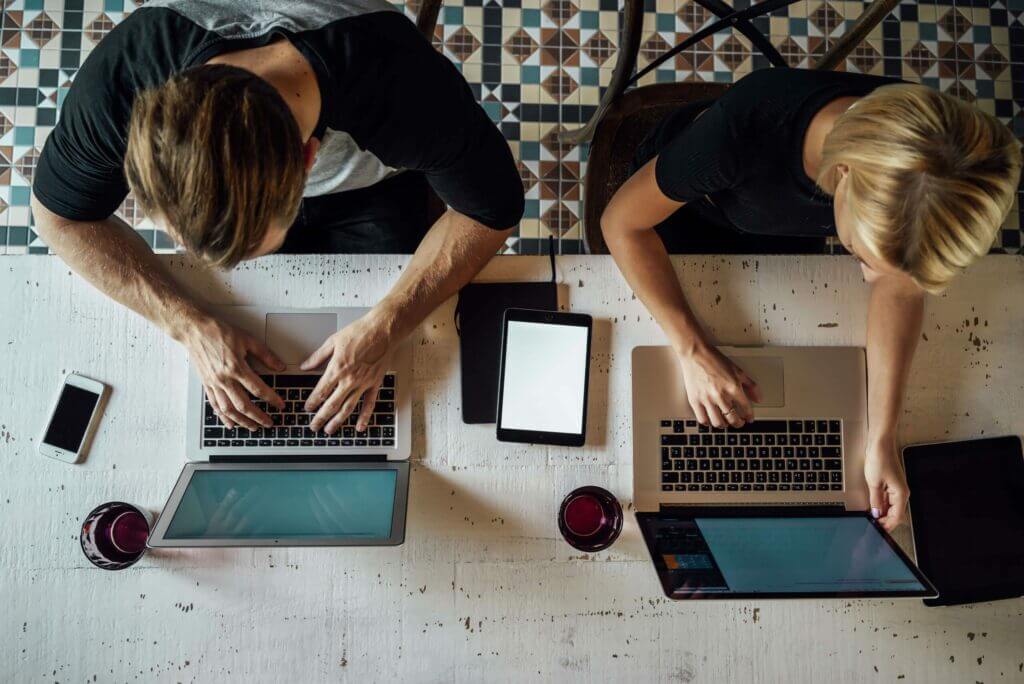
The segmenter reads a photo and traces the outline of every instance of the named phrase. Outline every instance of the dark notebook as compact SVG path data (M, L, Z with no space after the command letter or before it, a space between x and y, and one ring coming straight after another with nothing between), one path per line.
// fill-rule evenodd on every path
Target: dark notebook
M1015 436L910 446L903 453L911 495L910 502L918 566L939 590L939 598L924 601L929 605L952 605L1024 596L1024 460L1020 439Z
M495 423L496 417L502 326L505 309L512 308L557 310L557 286L555 282L554 259L552 254L552 281L543 282L470 283L460 291L456 312L456 320L460 338L462 411L464 424Z

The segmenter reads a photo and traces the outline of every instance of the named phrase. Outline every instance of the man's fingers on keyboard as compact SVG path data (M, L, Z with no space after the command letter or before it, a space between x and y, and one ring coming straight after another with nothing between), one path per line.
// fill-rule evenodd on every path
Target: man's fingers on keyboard
M259 429L259 425L247 416L232 408L226 410L225 414L230 420L234 424L233 427L243 427L251 430L255 430Z
M330 419L326 426L325 430L331 434L337 432L344 424L354 409L360 394L349 392L339 410ZM339 393L348 390L343 390L339 389Z
M279 409L283 408L284 400L257 375L250 369L246 369L241 375L239 379L241 383L250 394L263 400Z
M354 411L364 391L358 389L354 391L350 391L343 406L334 419L336 422L336 429L340 429L343 423L348 420Z
M210 399L211 405L221 422L225 424L229 429L233 429L235 426L234 422L229 417L227 408L229 405L222 392L217 388L212 388L206 387L207 395Z
M315 431L329 431L331 421L344 406L346 394L342 387L338 386L334 390L332 394L322 404L310 422L310 427Z
M366 431L376 403L379 393L380 379L378 378L374 385L369 388L363 396L364 400L357 424L357 429L360 433Z
M243 409L238 411L242 415L254 424L249 429L257 429L260 427L271 427L273 424L269 416L263 411L254 405L247 397Z
M231 406L234 410L233 418L249 429L258 429L260 423L270 427L271 422L268 416L252 404L243 386L236 382L226 386L225 390Z
M245 422L239 416L226 392L222 389L218 387L217 392L220 400L221 414L230 428L235 428L240 426L244 426Z
M225 427L229 429L234 429L236 426L232 420L231 420L226 411L215 411L216 414L219 421L224 424Z
M339 383L339 379L337 373L330 367L327 368L306 400L304 408L306 412L314 412L337 390Z

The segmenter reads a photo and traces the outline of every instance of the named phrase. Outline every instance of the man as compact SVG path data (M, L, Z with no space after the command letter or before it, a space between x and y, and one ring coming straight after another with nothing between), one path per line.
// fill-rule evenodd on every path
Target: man
M37 232L76 271L109 296L149 319L186 347L216 411L227 426L270 426L270 418L251 402L254 396L280 407L281 400L250 367L251 357L276 370L284 366L261 341L217 319L179 288L137 234L112 214L130 188L147 215L190 251L221 267L274 252L416 252L394 287L366 316L332 336L303 365L304 369L326 368L307 404L313 428L336 432L365 393L367 400L357 428L364 431L392 348L483 267L521 217L524 193L508 146L476 102L459 72L418 33L412 23L383 0L302 0L268 11L260 0L166 0L147 3L114 29L85 61L63 106L60 121L46 143L36 172L32 204ZM430 209L435 193L449 208L435 221Z

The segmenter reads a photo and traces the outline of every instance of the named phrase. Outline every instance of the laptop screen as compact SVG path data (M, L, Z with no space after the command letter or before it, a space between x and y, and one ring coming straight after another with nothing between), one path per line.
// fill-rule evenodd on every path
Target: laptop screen
M325 538L370 540L387 538L391 535L397 477L397 471L386 469L302 469L262 469L258 470L196 470L189 481L163 535L165 539L180 540L222 539L237 540Z
M865 515L753 517L729 517L653 518L645 527L645 538L654 542L653 554L667 591L675 597L714 595L816 596L857 595L885 596L931 593L906 560Z

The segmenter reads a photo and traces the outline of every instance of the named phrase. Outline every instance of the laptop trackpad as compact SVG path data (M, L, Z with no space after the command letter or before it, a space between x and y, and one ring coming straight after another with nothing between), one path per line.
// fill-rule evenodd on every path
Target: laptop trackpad
M754 356L729 356L732 360L744 370L758 385L762 400L754 405L772 408L783 407L785 403L784 392L784 384L783 361L781 357Z
M322 345L326 338L338 331L338 319L335 313L272 313L266 315L266 343L275 354L288 365L298 365Z

